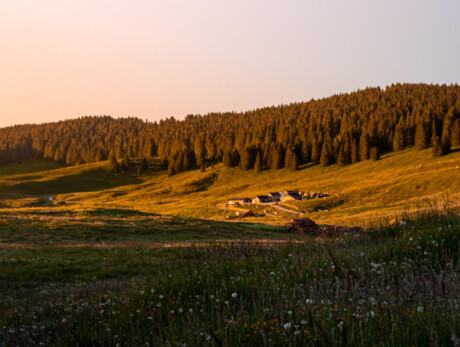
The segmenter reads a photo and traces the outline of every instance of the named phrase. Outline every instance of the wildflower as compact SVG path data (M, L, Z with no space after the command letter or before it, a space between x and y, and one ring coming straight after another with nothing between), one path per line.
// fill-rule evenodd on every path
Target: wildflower
M214 299L214 295L210 295L209 297L211 300Z
M159 295L159 298L162 299L165 297L163 295Z
M312 304L313 302L313 300L311 299L307 299L306 302L306 304Z
M424 310L423 306L419 306L417 309L417 312L422 313Z
M179 310L179 313L181 313L183 312L183 308L179 308L178 312Z
M292 311L288 311L288 313L287 311L288 315L292 315Z
M189 310L189 313L193 313L193 309L191 307Z
M235 292L236 293L232 293L232 297L235 298L237 297L237 293Z
M229 305L229 301L227 299L225 302L226 305Z
M336 325L341 329L343 329L345 327L345 323L342 321L341 321Z
M306 320L302 320L301 323L302 325L306 325L307 323L307 321Z
M371 311L367 313L367 317L370 318L374 318L375 316L375 315L374 311Z
M291 324L288 322L289 323L285 323L283 326L285 330L290 329L291 328Z
M170 310L170 314L174 314L174 310Z

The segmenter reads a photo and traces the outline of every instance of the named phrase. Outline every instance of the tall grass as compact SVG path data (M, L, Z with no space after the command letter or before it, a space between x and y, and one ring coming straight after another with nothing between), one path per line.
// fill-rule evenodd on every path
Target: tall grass
M11 345L148 345L152 346L165 345L330 345L353 346L384 345L455 345L460 335L460 286L459 265L460 220L455 212L425 211L406 220L406 224L393 227L375 228L367 233L349 234L327 239L310 239L302 243L266 246L253 243L177 248L164 253L162 259L143 274L131 279L124 278L57 284L49 283L31 291L29 295L14 299L16 304L11 306L15 291L9 290L10 303L3 299L0 314L0 344Z

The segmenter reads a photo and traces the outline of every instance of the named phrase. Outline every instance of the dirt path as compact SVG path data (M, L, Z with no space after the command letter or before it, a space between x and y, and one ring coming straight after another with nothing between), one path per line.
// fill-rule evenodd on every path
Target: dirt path
M294 240L290 239L274 240L267 239L251 240L239 240L219 240L204 242L155 242L135 243L131 242L107 244L103 243L73 243L49 245L40 245L17 243L0 243L0 249L39 249L62 248L85 248L102 249L125 248L179 248L200 247L223 246L238 246L250 244L251 245L255 245L272 246L289 243L302 243L306 241L302 240Z
M274 204L272 205L275 209L276 208L285 212L292 213L298 215L302 215L302 213L296 211L290 210L284 207L279 205Z

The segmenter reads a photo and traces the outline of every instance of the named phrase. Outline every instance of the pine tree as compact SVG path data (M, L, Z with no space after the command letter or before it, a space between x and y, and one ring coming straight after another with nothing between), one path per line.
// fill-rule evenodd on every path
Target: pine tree
M119 170L120 169L119 164L115 156L112 154L109 158L108 168L110 172L111 171L115 173L117 173Z
M294 154L290 146L289 145L286 151L284 163L284 167L286 168L290 168L291 167L291 163L293 155Z
M399 151L403 150L405 146L404 133L404 128L401 121L400 121L396 127L394 136L393 141L393 147L394 151Z
M429 144L429 135L428 128L425 123L421 122L417 125L415 136L415 146L420 150L427 148Z
M170 177L174 175L175 174L176 174L175 170L174 169L174 161L171 157L171 160L170 158L168 164L167 173L168 177Z
M232 153L232 159L233 167L235 167L239 165L240 161L240 155L237 149L234 149Z
M131 165L130 159L128 155L126 154L122 161L121 165L121 169L125 171L127 171Z
M438 135L434 139L433 144L433 148L432 152L434 157L438 157L443 155L442 151L441 142L441 141Z
M313 139L312 146L311 161L316 164L319 163L321 155L321 151L322 147L321 143L315 139Z
M363 133L360 138L359 147L359 157L361 161L363 161L369 159L370 146L368 134L364 133Z
M332 146L330 142L331 142L329 137L324 141L323 146L321 151L320 164L323 166L327 166L331 164L332 164L332 159L331 148Z
M452 127L451 134L451 138L452 146L456 147L459 146L460 146L460 118L457 118L454 122Z
M253 168L254 168L254 164L255 160L254 153L255 152L253 147L247 147L243 150L241 158L241 168L245 170L249 170Z
M351 145L351 162L354 163L359 162L359 155L358 146L355 138L353 136L353 139Z
M342 166L348 164L346 156L344 152L344 146L341 146L339 150L339 153L337 159L337 164L342 165Z
M262 152L258 151L256 157L254 168L255 172L261 172L263 170L263 166L261 153Z
M449 153L451 149L451 135L452 121L452 117L450 116L446 116L443 123L442 133L441 142L441 146L443 155Z
M306 139L304 139L301 146L302 162L307 163L311 161L311 145Z
M223 159L222 161L224 166L229 168L234 166L233 163L232 157L232 153L229 151L224 153Z
M371 148L370 155L370 159L374 161L376 161L380 159L380 154L378 149L379 148L375 146Z
M272 169L277 170L283 168L284 160L283 151L283 147L282 149L281 145L277 144L277 145L274 149L272 159Z
M296 171L298 170L298 166L299 162L298 155L296 152L293 152L293 155L291 157L290 165L289 167L291 171Z

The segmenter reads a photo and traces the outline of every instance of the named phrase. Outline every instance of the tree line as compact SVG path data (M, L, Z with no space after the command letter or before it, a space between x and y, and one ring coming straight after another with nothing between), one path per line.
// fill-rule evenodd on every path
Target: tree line
M210 113L206 115L189 115L181 121L169 117L158 122L149 122L134 118L115 119L108 116L91 116L51 123L19 125L0 129L0 165L32 157L52 160L72 165L108 160L136 157L140 158L161 157L168 174L172 175L193 168L205 169L207 165L221 162L228 167L239 167L244 170L282 169L297 170L299 165L306 163L317 163L325 166L336 163L343 165L371 159L377 161L382 153L390 151L399 151L409 146L416 146L419 150L432 146L433 155L438 156L448 153L452 147L460 146L460 89L459 85L395 84L384 88L371 88L311 101L263 108L240 113Z

